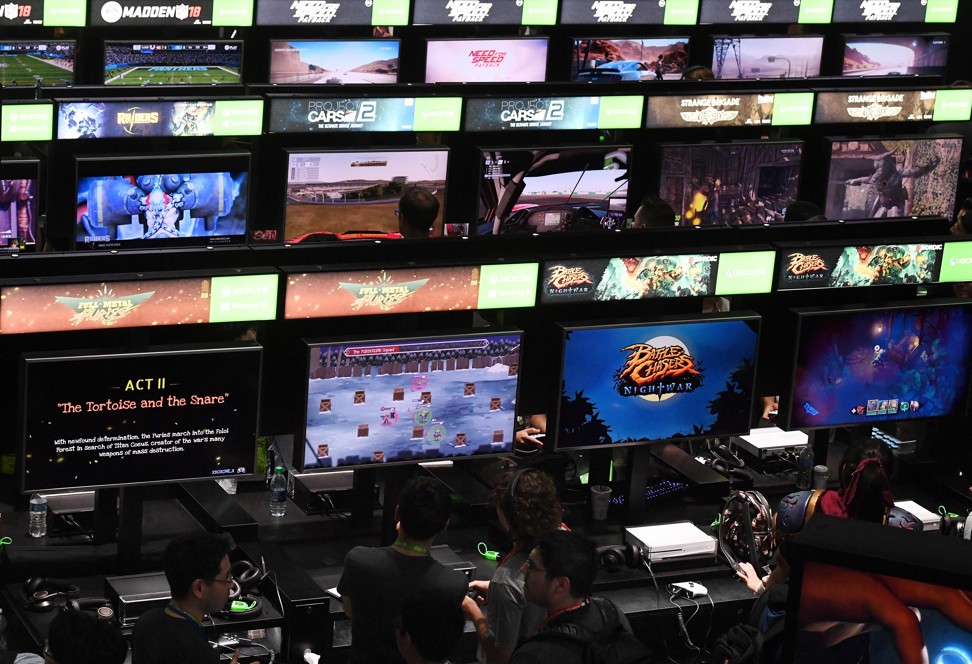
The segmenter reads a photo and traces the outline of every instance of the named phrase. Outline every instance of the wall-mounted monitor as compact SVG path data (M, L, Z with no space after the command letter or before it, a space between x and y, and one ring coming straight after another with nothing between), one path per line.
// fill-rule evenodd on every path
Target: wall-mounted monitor
M948 57L949 35L943 33L939 34L893 35L844 35L845 45L842 70L843 76L862 76L945 75Z
M760 317L743 311L737 314L643 323L565 326L561 394L556 427L556 449L592 448L670 439L721 436L749 432Z
M626 218L628 178L631 158L631 146L597 146L593 147L510 148L480 149L480 178L478 222L478 234L531 233L582 230L614 230L623 228Z
M366 237L399 237L398 201L410 187L419 187L433 194L439 202L438 214L432 226L431 238L443 235L443 218L446 196L446 181L449 151L445 148L431 149L402 149L351 151L287 151L287 188L284 215L284 241L292 243L315 242Z
M428 39L427 47L425 83L517 83L542 82L546 80L548 38L489 38L485 39Z
M902 137L887 140L835 139L831 141L831 156L826 191L825 214L828 219L869 219L923 216L952 217L963 139L959 137L930 138L922 137Z
M15 253L34 249L37 238L37 220L40 196L40 164L38 160L28 159L6 159L0 160L0 253Z
M269 83L279 85L294 85L393 84L398 82L400 41L396 39L328 40L293 40L271 40L270 45L270 66Z
M72 40L39 40L7 41L0 41L0 87L29 86L71 86L75 80L75 56L76 42Z
M441 335L432 337L308 343L309 359L302 470L338 468L506 453L512 452L521 355L521 333L483 331L478 333Z
M782 223L787 206L797 198L803 145L801 141L761 141L718 144L663 145L660 188L661 197L671 204L681 226L744 225Z
M820 75L820 66L824 39L822 35L786 35L782 36L714 36L712 70L716 79L767 79L816 77Z
M685 36L671 37L635 38L592 38L574 39L573 55L571 65L571 80L590 82L647 81L664 80L679 80L688 62L688 48L689 38Z
M226 99L209 97L200 99L146 98L134 100L103 99L99 100L57 100L58 111L56 138L61 139L164 137L239 136L260 135L263 127L263 99L251 97Z
M249 192L249 152L228 153L152 155L119 157L107 156L77 157L77 199L74 232L75 249L185 248L195 246L227 246L245 243Z
M262 348L250 343L207 347L177 346L133 352L114 350L29 354L21 357L19 423L23 454L23 491L108 487L212 479L246 475L255 472ZM65 380L65 376L85 377L81 380Z
M243 42L239 40L185 41L106 41L104 45L104 84L111 86L191 85L240 85L243 56Z
M967 411L972 363L972 303L944 299L921 304L903 303L881 307L840 310L798 310L798 332L788 418L790 428L819 428L849 425L871 425L876 422L959 415Z

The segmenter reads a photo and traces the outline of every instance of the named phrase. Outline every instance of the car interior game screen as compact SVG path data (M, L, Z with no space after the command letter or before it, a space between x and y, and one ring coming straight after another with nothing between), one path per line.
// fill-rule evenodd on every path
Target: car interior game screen
M755 37L750 36L736 37L714 37L712 69L716 79L806 78L819 76L824 36L801 36Z
M241 71L243 55L243 41L187 41L183 42L163 41L153 43L108 41L105 46L104 84L114 86L173 85L239 85L241 81Z
M512 452L520 359L521 334L509 332L415 339L310 344L304 459L304 469L328 468Z
M688 62L688 37L672 37L668 38L597 38L575 39L571 69L571 80L577 81L596 82L679 80Z
M948 56L949 38L945 33L938 35L846 35L842 73L846 76L864 76L945 75Z
M791 428L814 428L955 415L964 412L969 393L969 375L972 358L972 304L871 309L845 312L801 313L789 419Z
M75 54L76 43L72 41L0 41L0 87L27 86L68 86L74 84Z
M271 42L270 83L282 85L305 84L340 85L345 84L395 84L398 80L400 41L392 39L375 39L371 40L276 40Z
M548 40L544 38L520 38L512 39L430 39L427 43L427 49L425 83L442 83L455 82L459 83L542 82L546 80L546 72Z
M593 447L686 437L719 436L748 431L759 331L759 316L742 315L731 318L666 323L566 328L562 375L562 391L557 426L556 448Z

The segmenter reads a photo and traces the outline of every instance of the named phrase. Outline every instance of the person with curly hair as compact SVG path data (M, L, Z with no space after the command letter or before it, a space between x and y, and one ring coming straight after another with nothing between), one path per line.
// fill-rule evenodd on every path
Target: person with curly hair
M508 482L499 485L491 495L491 504L495 507L499 524L512 540L512 548L500 561L491 581L473 581L468 586L486 598L487 611L485 617L476 600L468 596L463 603L463 611L474 624L479 640L478 659L487 664L506 664L519 641L533 634L545 617L544 609L527 603L524 594L524 577L521 568L541 536L564 527L562 521L563 509L559 501L555 484L548 474L536 469L528 468L516 472Z

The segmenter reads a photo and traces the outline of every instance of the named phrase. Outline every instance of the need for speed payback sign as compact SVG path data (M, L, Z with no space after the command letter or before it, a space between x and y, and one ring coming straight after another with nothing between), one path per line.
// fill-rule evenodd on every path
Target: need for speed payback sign
M409 0L257 0L257 25L371 25L394 26L407 25L410 5Z
M91 7L91 24L98 26L160 26L165 25L188 26L247 26L252 24L253 5L252 0L151 0L147 2L138 2L134 0L93 0Z
M517 25L555 25L557 20L557 0L415 0L413 23L437 25L464 24Z
M848 1L834 2L833 22L862 23L914 22L919 23L954 23L957 15L958 0L872 0Z
M698 12L698 0L562 0L560 24L653 24L676 25L695 25Z

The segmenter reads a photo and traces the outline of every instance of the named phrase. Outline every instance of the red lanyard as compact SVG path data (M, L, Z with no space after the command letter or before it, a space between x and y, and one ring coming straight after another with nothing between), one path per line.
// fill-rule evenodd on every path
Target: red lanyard
M552 621L557 617L561 615L578 609L584 606L589 602L589 598L585 598L576 604L565 608L559 609L547 615L537 628L537 633L541 632Z

